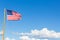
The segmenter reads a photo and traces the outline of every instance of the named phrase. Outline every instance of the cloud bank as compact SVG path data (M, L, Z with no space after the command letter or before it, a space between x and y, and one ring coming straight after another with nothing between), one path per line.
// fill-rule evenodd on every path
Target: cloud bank
M40 30L34 29L36 30L32 30L28 33L18 33L17 31L17 35L21 35L19 36L23 37L27 36L25 37L29 39L30 38L35 38L39 39L44 38L60 38L60 32L57 32L53 30L49 30L46 28L44 28Z
M18 38L21 40L48 40L50 38L60 38L60 32L57 32L53 30L49 30L46 28L44 28L40 30L34 29L36 30L32 30L29 32L22 33L24 32L20 33L17 33L19 32L15 33L14 32L12 33L20 36ZM15 40L17 39L6 37L5 40ZM2 32L1 30L0 35L4 33Z
M47 39L43 39L31 38L28 36L22 36L21 35L20 40L49 40Z

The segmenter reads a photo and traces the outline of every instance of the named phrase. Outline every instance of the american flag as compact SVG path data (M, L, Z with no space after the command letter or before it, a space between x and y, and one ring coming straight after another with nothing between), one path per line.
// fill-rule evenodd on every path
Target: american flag
M18 12L11 10L6 10L7 14L7 20L20 20L21 18L21 14L18 13Z

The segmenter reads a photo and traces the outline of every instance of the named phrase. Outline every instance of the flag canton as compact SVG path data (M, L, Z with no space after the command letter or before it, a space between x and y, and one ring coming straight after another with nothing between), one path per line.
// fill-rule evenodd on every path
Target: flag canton
M7 10L7 15L13 15L12 12L12 10Z

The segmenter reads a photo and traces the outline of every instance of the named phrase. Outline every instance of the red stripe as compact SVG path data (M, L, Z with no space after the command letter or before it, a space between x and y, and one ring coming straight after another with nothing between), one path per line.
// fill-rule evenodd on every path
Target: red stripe
M21 19L21 15L20 14L16 12L12 12L13 15L9 15L7 16L7 20L20 20Z

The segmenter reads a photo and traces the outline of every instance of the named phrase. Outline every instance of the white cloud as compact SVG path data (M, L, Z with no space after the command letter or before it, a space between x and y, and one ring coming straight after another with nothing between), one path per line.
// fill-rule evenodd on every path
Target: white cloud
M25 38L28 38L28 40L30 36L30 38L40 38L38 39L43 38L60 38L60 32L57 32L53 30L49 30L46 28L44 28L40 30L34 29L36 30L31 30L31 32L27 33L18 33L17 31L17 35L24 36L29 36Z
M27 36L20 36L20 40L29 40L32 39Z
M43 28L42 30L32 30L31 33L33 36L36 36L40 38L60 38L60 32L56 32L52 30L48 30L47 28Z
M6 37L5 40L14 40L16 39L12 38Z
M16 32L15 34L14 32L12 33L20 36L20 40L48 40L50 38L60 38L60 32L57 32L53 30L49 30L46 28L44 28L40 30L34 29L36 30L31 30L30 32L26 33L27 32L23 33L24 32L20 33Z
M27 36L21 36L20 39L23 40L29 40L31 39Z
M20 40L49 40L47 39L43 39L31 38L28 36L22 36L21 35Z
M9 40L11 39L7 37L6 39L5 37L5 40Z

